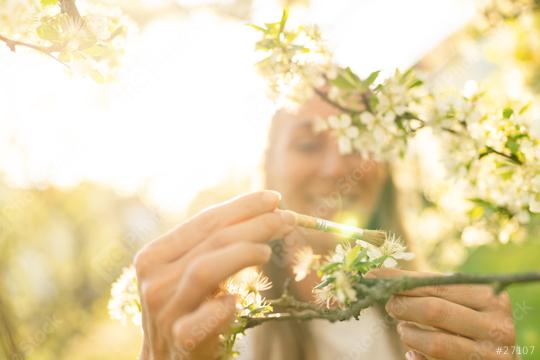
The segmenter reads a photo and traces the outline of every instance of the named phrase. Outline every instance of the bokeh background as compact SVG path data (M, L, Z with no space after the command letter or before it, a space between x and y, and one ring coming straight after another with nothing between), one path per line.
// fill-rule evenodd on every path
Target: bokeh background
M279 20L282 6L289 6L291 23L318 23L339 61L363 75L379 69L384 74L414 66L432 82L458 88L476 87L478 82L502 95L537 101L540 90L540 16L535 11L512 20L513 1L501 1L493 15L480 11L478 2L470 0L313 0L291 1L263 0L80 0L84 8L86 2L122 10L130 24L122 65L115 81L104 84L68 74L61 65L27 48L13 53L5 46L0 46L0 359L134 359L140 351L140 330L109 319L107 309L110 286L143 244L199 209L258 186L260 164L268 123L275 106L266 97L264 83L254 71L256 33L245 24ZM527 238L486 243L459 237L448 214L460 207L450 202L446 209L434 208L414 172L420 167L437 178L436 158L421 157L397 178L407 201L406 222L429 268L440 271L497 272L540 270L540 236L532 230ZM540 285L511 288L519 345L535 345L540 352ZM0 0L0 19L9 19L24 11L24 1Z

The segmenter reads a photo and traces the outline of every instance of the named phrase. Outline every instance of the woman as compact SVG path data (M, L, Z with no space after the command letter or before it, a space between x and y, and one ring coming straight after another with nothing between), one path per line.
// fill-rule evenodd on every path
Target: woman
M314 133L314 118L332 115L335 110L318 98L313 98L293 112L279 111L273 120L265 162L265 186L279 192L267 190L247 194L204 210L144 247L135 258L143 309L144 341L140 359L213 359L218 343L217 335L233 320L235 299L231 296L209 299L222 281L245 267L262 265L274 284L272 296L280 293L284 278L292 277L292 259L297 249L309 244L316 253L325 254L336 245L329 235L296 228L294 215L277 207L326 218L339 218L346 214L354 214L362 226L390 229L402 234L396 213L392 182L386 166L354 155L341 156L335 139L330 132ZM507 359L509 355L496 355L497 346L514 345L514 331L508 294L494 296L489 286L448 286L424 287L393 296L383 309L369 309L356 321L331 324L323 321L280 323L269 323L249 331L245 343L241 345L244 359L360 359L401 359L406 348L408 359L423 359L427 356L439 359ZM311 289L317 280L314 274L291 286L295 296L303 300L312 300ZM376 270L367 275L375 277L422 276L426 274L409 270ZM412 269L413 265L401 264Z

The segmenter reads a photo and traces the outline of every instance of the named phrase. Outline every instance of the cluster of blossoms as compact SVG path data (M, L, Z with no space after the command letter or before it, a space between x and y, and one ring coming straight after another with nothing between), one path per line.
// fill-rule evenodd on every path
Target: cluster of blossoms
M74 18L64 13L59 13L52 16L43 16L35 33L53 48L58 49L58 59L69 66L73 72L90 75L95 81L102 82L111 79L113 71L120 65L121 48L125 29L118 18L93 15L89 15L78 18Z
M528 106L508 107L495 112L489 112L485 94L477 93L468 96L454 97L447 97L445 101L432 101L426 118L442 147L443 160L454 181L462 184L466 197L470 200L471 204L468 214L473 225L466 230L482 231L484 239L492 239L494 234L488 234L487 229L495 229L499 240L505 242L514 234L520 233L521 227L529 222L531 213L539 213L540 187L540 140L530 129L530 120L526 117Z
M423 82L412 75L411 71L401 73L398 69L393 76L386 79L380 84L376 86L371 85L377 78L379 72L374 72L363 81L348 68L339 68L334 77L328 76L329 90L327 94L322 94L323 98L335 105L343 113L324 119L318 119L317 130L331 129L338 135L338 142L341 152L345 154L354 152L362 154L366 157L371 156L377 160L398 158L404 156L410 136L422 127L423 123L413 111L421 107L424 91L420 86ZM357 104L351 103L355 100Z
M225 334L220 334L220 338L222 347L221 352L221 358L226 359L234 357L238 355L235 349L236 340L240 338L245 331L247 318L253 318L262 317L272 312L273 308L260 293L267 290L272 287L272 283L268 278L252 268L247 268L234 275L226 281L222 288L221 294L235 295L237 299L237 307L236 316L229 330Z
M470 219L475 224L485 223L486 227L502 232L500 225L505 223L515 230L528 223L531 213L540 213L540 137L531 132L528 106L507 106L496 110L483 93L459 94L443 93L428 86L410 70L405 72L396 71L393 75L381 81L377 80L379 74L375 71L363 80L349 68L338 67L333 64L330 56L326 56L324 65L317 64L316 69L320 72L312 76L316 79L326 79L323 85L317 84L310 78L304 77L303 65L298 65L294 86L289 94L291 99L305 98L315 93L337 110L338 114L318 121L314 128L319 131L330 129L336 134L340 150L345 154L353 152L384 161L392 161L403 158L410 152L410 144L418 133L425 131L436 137L441 149L446 172L456 180L464 184L467 199L471 200ZM292 76L290 68L286 73L270 75L270 82L277 78L285 81ZM281 50L274 47L261 49L269 54L268 61ZM302 43L288 43L288 50L303 49ZM264 68L276 72L280 69L265 63ZM325 47L321 40L317 50ZM279 28L285 29L283 21Z
M272 307L260 293L271 288L272 284L269 279L254 269L249 268L241 271L230 278L223 284L219 295L235 295L237 299L237 307L236 316L228 332L220 335L222 348L222 359L234 357L235 353L234 346L236 341L245 331L247 318L254 318L261 317L273 311ZM113 284L111 288L111 296L108 305L109 314L112 319L119 320L124 324L130 323L140 328L142 327L142 311L135 270L132 266L124 269L120 276Z
M284 11L281 22L267 23L263 26L250 25L262 33L262 39L256 43L256 49L262 52L270 52L259 61L257 66L259 73L267 79L271 93L284 103L289 101L300 102L308 99L314 93L312 89L324 85L325 79L323 75L332 71L335 67L330 60L330 51L323 45L319 29L315 26L301 26L291 32L285 29L288 13ZM308 80L309 86L305 85Z
M273 309L265 300L261 293L271 288L272 284L268 278L250 267L240 272L227 280L223 287L222 292L225 294L236 295L238 299L237 304L237 312L239 317L254 317L261 316Z
M18 35L24 37L28 36L35 31L33 28L28 26L35 22L35 18L41 7L38 1L6 0L0 0L0 7L2 11L0 14L0 29L2 29L1 35L9 37L15 37Z
M356 240L354 244L348 243L338 244L334 252L321 263L321 255L315 255L309 247L301 249L296 255L293 269L296 281L301 281L312 271L316 271L321 281L313 290L318 303L327 307L335 305L345 307L358 300L361 296L354 287L363 277L370 270L381 267L397 267L397 260L410 260L414 259L414 254L407 251L402 242L394 235L390 235L380 248L360 240Z
M110 14L108 8L105 15L101 15L102 9L95 9L95 13L83 16L79 13L74 0L42 0L38 2L31 0L24 0L24 7L31 10L31 14L26 14L26 18L17 18L23 25L25 32L17 31L16 24L7 24L8 33L0 33L1 39L13 50L19 46L25 46L49 55L66 66L70 72L90 76L99 83L112 79L120 63L120 59L123 53L122 49L125 39L126 27L125 23L118 14ZM0 25L4 24L4 19L0 18ZM12 34L16 34L14 38L7 38Z
M129 267L124 269L121 275L112 286L111 291L111 297L108 304L109 315L113 319L120 320L123 324L132 323L140 328L142 325L141 305L137 284L136 273L134 267Z

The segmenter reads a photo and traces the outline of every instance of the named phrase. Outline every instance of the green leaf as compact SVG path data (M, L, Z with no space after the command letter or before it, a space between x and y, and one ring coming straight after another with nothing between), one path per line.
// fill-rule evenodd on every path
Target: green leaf
M324 280L314 287L314 289L320 289L328 285L334 281L334 278L332 277L328 277L324 279Z
M356 264L355 265L355 270L359 273L363 274L374 268L376 268L380 266L384 260L384 256L378 259L383 259L382 261L377 259L373 261L365 262L360 262Z
M36 30L37 35L38 35L41 39L53 42L57 42L61 41L61 35L58 31L53 25L49 24L41 24Z
M335 271L341 264L342 263L335 262L333 263L329 263L324 265L319 268L319 271L322 273L327 273Z
M345 268L350 269L352 265L357 258L359 254L362 249L360 246L356 246L351 249L350 249L346 255L344 263L345 264Z
M401 76L400 82L403 83L407 80L407 78L413 74L413 67L411 67L405 71ZM399 73L397 69L396 71Z
M514 111L512 108L506 107L508 108L503 109L503 117L506 119L508 119L513 115Z
M299 33L298 31L286 31L282 34L284 34L285 40L289 43L291 43L298 37Z
M519 111L518 112L519 116L520 115L524 113L528 110L531 105L531 104L530 100L528 103L521 107Z
M497 213L510 217L513 215L511 213L507 208L498 206L484 199L478 198L472 198L468 200L474 203L474 204L483 208L485 216L489 216L493 214L493 213Z
M360 86L363 84L360 78L354 73L350 67L347 67L345 70L345 76L350 83L356 86Z
M473 219L474 220L480 219L484 214L485 212L484 207L480 206L474 206L468 213L469 217Z
M89 71L89 75L98 83L102 84L106 82L106 78L105 77L102 73L97 70L93 69L92 69Z
M54 6L58 4L58 0L40 0L40 2L43 7Z
M341 89L352 89L353 87L342 75L338 75L336 78L331 80L331 84Z
M267 28L266 33L267 36L270 37L278 38L280 33L280 23L267 23L265 24Z
M506 143L505 145L511 152L511 153L515 155L516 154L519 152L520 146L519 142L515 139L513 138L509 138Z
M372 72L363 82L364 86L369 87L377 78L380 73L380 70L379 70Z
M346 89L351 90L357 88L364 88L362 80L348 67L344 69L340 69L336 78L331 81L333 85L342 89Z
M259 31L266 33L267 30L266 29L254 24L245 24L250 27L251 27L256 30Z
M288 8L284 8L283 11L281 19L280 24L279 32L281 33L284 29L288 18Z
M374 95L370 95L368 100L371 109L376 109L377 106L379 102L378 97Z
M423 85L424 82L422 80L418 79L416 79L410 86L409 84L409 88L412 88Z
M265 39L258 41L255 46L256 50L260 50L267 51L271 50L277 46L277 41L274 39Z
M511 169L506 171L505 171L500 174L502 179L507 180L508 180L512 177L514 173L513 169Z

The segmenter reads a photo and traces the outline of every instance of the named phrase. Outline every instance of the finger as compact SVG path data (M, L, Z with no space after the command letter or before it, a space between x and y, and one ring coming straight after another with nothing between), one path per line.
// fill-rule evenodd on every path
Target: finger
M200 243L193 249L176 261L167 264L158 272L152 275L153 288L160 291L159 296L154 297L154 303L162 303L164 299L169 298L175 292L175 287L173 284L177 283L189 264L195 259L202 255L234 243L242 241L256 243L263 243L293 230L297 218L288 211L278 210L273 212L260 215L252 219L230 226L218 231L207 240Z
M216 250L210 253L201 256L193 261L186 269L174 294L162 311L159 316L160 320L165 322L169 319L173 319L192 311L207 297L213 293L221 282L244 268L252 266L261 265L268 261L271 255L271 250L269 246L265 244L256 244L244 242L240 242Z
M425 286L399 292L400 295L423 297L430 296L447 299L451 302L460 304L475 310L484 310L492 307L494 294L492 288L488 285L441 285L439 286ZM386 268L382 268L373 270L366 274L365 278L388 278L408 276L409 277L428 277L441 276L442 274L423 272Z
M189 353L194 351L198 346L213 337L215 337L227 327L234 318L236 300L234 296L226 296L209 300L202 304L198 309L191 313L181 317L173 323L171 331L173 342L176 347L177 353Z
M392 317L401 320L408 321L431 326L473 339L490 339L492 327L491 325L493 318L487 314L475 311L469 308L449 301L444 299L433 297L421 297L393 296L387 303L385 308Z
M240 223L229 226L217 231L205 241L200 243L194 248L174 263L171 263L171 267L178 269L177 272L182 270L183 264L188 263L193 259L207 252L238 242L243 241L255 243L262 243L285 235L290 232L295 228L296 218L291 212L284 210L277 210L270 213L266 213Z
M202 211L151 243L146 250L152 254L153 263L164 263L176 260L215 231L226 226L275 210L279 203L281 196L277 191L266 190L245 194L213 206Z
M424 355L438 359L449 360L478 359L489 360L510 360L511 358L506 355L498 354L496 349L490 342L476 342L467 338L454 335L440 331L426 330L407 323L400 323L397 328L401 339L405 345Z
M406 360L427 360L427 358L425 356L418 352L414 351L409 351L405 353Z

